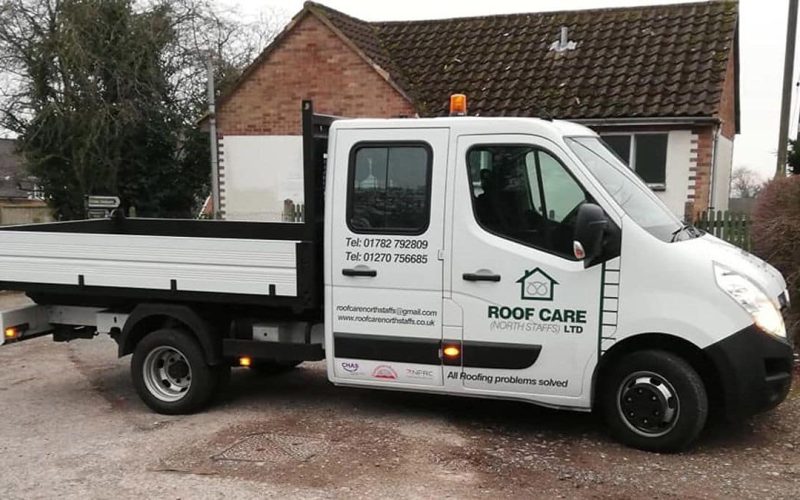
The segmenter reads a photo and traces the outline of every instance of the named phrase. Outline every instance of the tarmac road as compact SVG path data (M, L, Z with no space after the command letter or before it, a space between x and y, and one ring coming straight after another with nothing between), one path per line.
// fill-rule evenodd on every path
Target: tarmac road
M541 497L616 498L796 498L800 489L800 393L797 389L780 408L736 426L713 425L693 452L677 455L659 455L625 448L608 439L602 426L593 415L547 410L519 403L337 388L327 382L323 363L310 363L284 375L265 377L238 368L226 393L212 408L198 415L168 417L152 413L138 399L129 383L129 358L116 359L116 343L104 337L58 345L47 337L0 347L0 498L131 498L135 497L196 498L522 498ZM18 296L0 293L0 310L25 301Z

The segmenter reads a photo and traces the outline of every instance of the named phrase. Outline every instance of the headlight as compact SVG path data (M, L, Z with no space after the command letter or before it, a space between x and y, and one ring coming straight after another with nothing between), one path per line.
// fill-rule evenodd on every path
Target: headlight
M777 306L757 285L747 278L725 267L715 263L714 270L717 285L746 311L751 315L755 324L765 332L779 337L786 338L786 332L783 318Z

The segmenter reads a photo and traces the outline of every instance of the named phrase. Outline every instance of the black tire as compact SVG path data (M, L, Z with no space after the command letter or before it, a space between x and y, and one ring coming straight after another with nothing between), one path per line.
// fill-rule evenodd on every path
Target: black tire
M302 360L282 361L276 361L261 360L257 361L253 361L250 369L260 375L274 375L287 372L292 370L298 366L303 362Z
M685 449L694 442L704 427L708 416L708 399L704 383L694 368L681 357L665 351L649 350L631 353L619 360L603 377L599 399L607 423L613 436L626 445L647 451L674 452Z
M158 413L171 415L192 413L202 408L209 402L222 379L220 372L207 364L202 350L196 339L190 334L181 330L161 329L146 335L137 345L133 354L131 369L133 384L139 396L146 405Z

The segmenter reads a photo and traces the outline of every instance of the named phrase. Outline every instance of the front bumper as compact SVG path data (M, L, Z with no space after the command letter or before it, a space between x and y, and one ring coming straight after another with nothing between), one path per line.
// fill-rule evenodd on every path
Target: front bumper
M789 343L761 331L754 324L704 349L716 368L721 384L722 396L725 406L726 415L732 419L740 419L775 407L785 399L791 387L793 362L793 350Z

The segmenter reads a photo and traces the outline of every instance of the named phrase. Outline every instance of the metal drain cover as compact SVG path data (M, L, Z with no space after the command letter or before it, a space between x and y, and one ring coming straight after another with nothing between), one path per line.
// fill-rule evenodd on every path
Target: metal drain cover
M277 434L264 433L250 435L242 439L221 453L213 457L214 460L222 460L248 462L283 462L291 460L306 461L318 455L325 453L328 447L327 442L321 439Z

